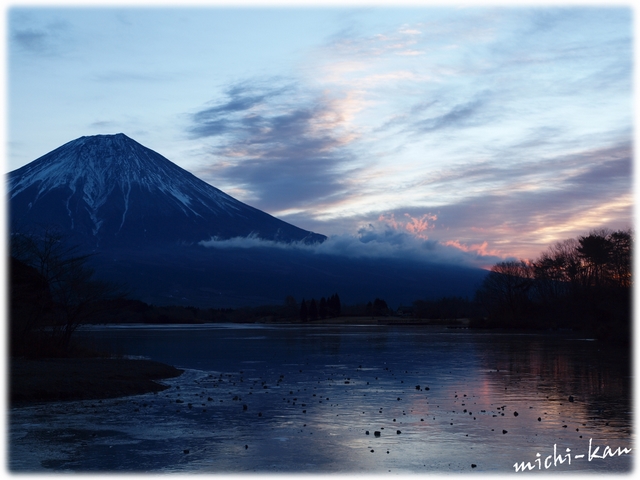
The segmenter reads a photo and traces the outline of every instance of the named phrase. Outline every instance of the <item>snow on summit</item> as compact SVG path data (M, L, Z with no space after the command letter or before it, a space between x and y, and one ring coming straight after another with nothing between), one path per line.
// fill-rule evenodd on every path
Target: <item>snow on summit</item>
M124 192L129 191L133 183L149 190L159 189L172 195L181 203L187 206L193 199L180 192L185 188L193 189L222 206L233 207L234 200L208 184L198 179L160 155L136 142L122 133L113 135L85 136L67 143L24 167L15 171L9 175L21 173L20 181L11 185L10 196L13 197L30 186L37 183L39 191L43 192L62 186L67 186L73 190L82 182L86 200L91 205L98 203L115 188L120 188Z
M255 235L270 239L287 242L300 240L310 233L288 224L238 201L186 171L156 152L147 148L123 134L84 136L67 143L19 169L9 173L9 186L8 190L12 223L53 222L62 228L92 238L95 243L130 240L156 241L163 238L171 241L196 242L216 236L222 238Z

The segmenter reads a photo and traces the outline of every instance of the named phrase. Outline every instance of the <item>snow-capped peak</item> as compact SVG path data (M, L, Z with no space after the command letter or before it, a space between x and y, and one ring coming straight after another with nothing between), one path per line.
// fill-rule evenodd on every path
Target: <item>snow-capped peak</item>
M67 143L21 168L9 173L8 190L12 220L47 223L54 220L66 229L91 237L96 241L114 239L121 241L125 237L150 239L154 237L183 242L196 242L213 237L245 236L253 232L264 238L282 241L297 241L311 234L319 242L326 237L305 231L240 202L181 168L154 151L143 146L122 133L113 135L85 136Z

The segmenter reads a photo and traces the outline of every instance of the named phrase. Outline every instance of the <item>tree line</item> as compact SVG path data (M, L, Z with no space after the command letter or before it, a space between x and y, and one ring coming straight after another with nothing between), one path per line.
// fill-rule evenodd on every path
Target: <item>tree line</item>
M328 318L329 317L338 317L341 313L341 302L338 294L336 293L327 298L323 297L317 302L313 297L308 303L304 298L301 302L299 312L299 317L302 322L311 321ZM293 297L290 296L286 299L290 301Z
M621 341L630 337L632 271L631 266L634 237L632 230L616 230L602 229L592 231L587 235L558 242L551 246L534 261L506 261L494 265L476 294L476 302L481 309L482 317L474 322L474 326L500 326L522 328L567 328L591 331L600 338Z

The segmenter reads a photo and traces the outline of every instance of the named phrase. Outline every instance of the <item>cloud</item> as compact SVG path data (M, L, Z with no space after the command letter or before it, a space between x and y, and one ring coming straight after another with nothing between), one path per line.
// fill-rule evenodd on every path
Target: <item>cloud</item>
M624 142L618 145L551 157L547 159L501 166L488 161L481 165L471 164L453 166L436 178L428 179L429 192L454 190L454 196L436 204L426 199L423 205L406 205L328 221L310 220L303 215L294 214L285 218L312 230L327 234L330 226L338 230L347 230L350 224L372 225L376 228L361 227L356 232L359 240L365 243L373 241L394 245L425 241L438 246L438 253L449 252L452 257L489 264L495 259L514 258L535 258L553 242L585 234L595 227L628 228L633 209L631 168L632 162L632 149L629 143ZM457 251L464 251L467 255L456 257Z
M456 248L465 252L476 252L480 255L484 257L493 256L497 258L503 256L496 250L488 251L488 242L486 241L482 242L482 244L477 244L467 245L463 244L458 240L450 240L442 243L447 246L452 246Z
M611 154L622 153L623 156L592 165L582 172L571 177L568 182L578 189L585 189L592 194L597 191L611 194L612 187L619 186L621 193L629 191L629 188L632 177L632 159L630 155L630 151L626 151L627 155L624 155L625 151L620 151L621 149L613 152L609 151Z
M200 177L241 189L247 186L260 208L270 211L300 208L310 204L315 204L345 193L348 181L344 178L354 157L348 147L359 135L351 128L348 121L353 105L349 96L333 95L327 92L302 91L291 83L278 88L264 88L260 82L250 85L246 83L227 88L225 101L202 109L191 115L191 125L188 130L192 137L212 140L209 150L212 162L196 171Z
M13 32L12 39L20 46L26 50L31 51L40 52L45 50L50 39L50 34L44 31L26 30L22 30Z
M366 36L356 36L350 31L343 31L341 34L333 36L330 43L324 47L342 56L368 58L382 56L389 54L401 54L407 51L413 50L413 46L417 44L416 35L420 32L410 29L402 28L399 30L392 31L382 34L377 34Z
M426 240L429 238L427 234L429 230L434 228L433 222L437 220L437 215L429 213L423 214L418 217L414 217L408 213L404 213L404 217L408 219L407 221L403 219L399 221L395 219L395 213L383 214L379 216L378 221L383 222L388 226L399 231L405 230L414 236Z
M503 254L535 258L549 243L587 233L590 229L600 227L627 228L632 217L632 147L625 142L618 145L551 157L542 162L532 161L503 167L487 164L479 169L474 164L439 178L443 188L455 188L458 180L462 186L466 176L475 177L474 182L480 193L470 193L441 205L427 207L438 217L434 229L430 231L430 238L437 238L443 241L458 240L467 245L481 245L487 240L489 250ZM419 210L408 211L415 215Z
M281 243L269 240L263 240L255 236L222 239L214 238L199 243L205 247L218 249L271 248L284 250L291 249L317 255L325 255L372 259L381 258L398 259L429 264L451 264L470 267L487 268L507 257L488 247L488 242L469 244L459 240L440 240L429 237L424 233L433 229L438 217L432 213L416 212L402 214L389 212L369 222L360 221L355 232L330 235L323 243L310 245L302 242L292 243Z
M474 119L477 115L486 101L482 99L475 99L464 103L455 105L445 113L421 120L413 121L408 128L415 134L430 132L447 128L459 128L474 124Z
M356 234L343 234L330 236L322 244L308 245L301 242L288 244L260 239L254 236L233 238L222 240L215 238L199 243L205 247L218 249L271 248L284 250L291 249L316 255L327 255L352 258L366 258L371 259L382 258L399 259L430 264L452 264L469 267L486 268L504 259L486 251L486 248L468 248L455 242L443 243L433 240L428 240L403 232L395 230L384 225L371 223L360 227Z
M56 56L62 53L64 49L68 44L70 31L70 27L67 22L54 20L42 25L35 26L30 16L21 14L12 14L12 20L9 24L10 30L9 34L10 42L10 46L24 52L41 56Z
M118 123L114 121L110 120L98 120L89 124L89 128L112 128L118 125Z
M631 146L627 141L607 146L584 150L575 150L565 153L552 152L550 147L549 153L539 148L530 149L525 145L530 143L538 147L545 144L544 134L505 148L499 147L488 151L481 160L453 163L446 167L420 178L416 178L412 187L429 187L443 193L449 190L456 190L456 196L465 198L480 190L488 195L514 195L528 191L547 196L556 191L568 193L570 197L581 198L585 195L593 196L595 191L605 195L610 195L617 190L628 192L631 187L631 176L632 154ZM467 195L458 191L467 188ZM555 150L560 150L561 146L555 144ZM548 130L542 129L540 133L543 134Z
M248 130L252 123L251 116L241 117L232 117L230 115L248 112L286 93L287 89L283 88L277 89L265 89L258 85L244 85L240 84L229 87L226 92L228 100L221 104L201 110L192 115L193 125L189 128L189 132L193 138L215 137L236 130Z

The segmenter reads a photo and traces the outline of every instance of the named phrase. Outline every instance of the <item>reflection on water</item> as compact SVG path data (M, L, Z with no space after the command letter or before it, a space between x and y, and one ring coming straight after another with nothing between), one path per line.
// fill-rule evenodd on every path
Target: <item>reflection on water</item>
M165 381L171 388L163 392L111 400L45 404L11 410L9 460L12 471L123 471L280 473L285 472L488 472L514 472L514 464L528 461L533 468L543 470L546 457L550 472L629 472L633 453L599 458L605 449L632 448L629 362L594 342L574 336L514 335L433 328L350 326L213 326L177 327L103 327L81 332L99 345L121 353L143 356L187 369L183 376Z

